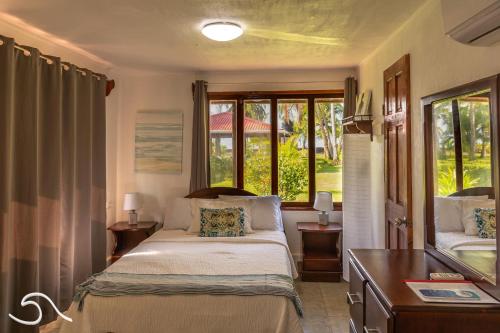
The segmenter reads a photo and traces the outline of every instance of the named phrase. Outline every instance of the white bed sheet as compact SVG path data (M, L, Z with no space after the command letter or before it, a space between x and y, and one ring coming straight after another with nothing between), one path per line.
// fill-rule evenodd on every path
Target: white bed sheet
M186 295L160 296L156 295L103 297L88 295L85 300L83 312L77 311L75 302L65 313L74 320L72 324L61 319L51 325L51 332L67 333L108 332L140 332L144 333L169 332L263 332L292 333L303 332L298 315L291 300L281 296ZM268 274L286 274L296 279L297 272L283 232L277 231L259 231L243 237L219 238L202 238L181 230L160 230L143 242L138 247L109 267L106 271L113 272L154 274L205 274L209 275Z
M436 232L436 246L443 249L454 250L496 250L496 239L484 239L477 236L473 236L467 235L463 232Z

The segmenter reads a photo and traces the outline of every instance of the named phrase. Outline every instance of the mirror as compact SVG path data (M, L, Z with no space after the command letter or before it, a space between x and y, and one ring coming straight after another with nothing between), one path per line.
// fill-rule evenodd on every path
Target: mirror
M431 195L432 204L434 233L433 237L435 249L480 275L490 283L496 284L497 260L496 204L493 177L494 163L492 147L492 92L489 88L464 92L457 96L434 100L430 104L430 128L425 131L431 137L430 148L433 154L427 154L425 158L433 160L427 162L432 168L432 180L427 179L428 185L432 184L432 189L426 188Z

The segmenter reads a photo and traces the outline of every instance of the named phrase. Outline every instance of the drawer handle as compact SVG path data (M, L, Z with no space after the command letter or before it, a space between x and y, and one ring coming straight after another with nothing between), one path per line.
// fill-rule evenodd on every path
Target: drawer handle
M364 333L379 333L381 332L377 329L370 329L365 326L364 327Z
M348 292L347 294L347 298L348 304L349 304L353 305L358 303L362 303L358 294L356 293L353 294ZM354 296L357 299L355 300L354 301Z

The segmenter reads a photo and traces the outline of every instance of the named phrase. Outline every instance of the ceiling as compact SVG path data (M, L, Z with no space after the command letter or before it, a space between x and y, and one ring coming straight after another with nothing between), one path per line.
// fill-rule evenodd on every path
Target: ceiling
M396 29L425 1L421 0L177 0L1 0L0 11L16 17L33 26L68 41L85 50L118 66L147 69L190 70L206 71L223 70L288 69L311 69L355 66L379 45ZM216 19L234 20L245 27L245 34L237 40L224 43L208 40L199 31L201 25Z

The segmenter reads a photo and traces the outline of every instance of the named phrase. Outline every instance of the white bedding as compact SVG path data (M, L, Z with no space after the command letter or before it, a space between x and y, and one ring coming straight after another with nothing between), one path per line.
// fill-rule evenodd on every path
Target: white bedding
M443 249L454 250L496 250L496 239L484 239L477 236L471 236L467 235L463 232L436 232L436 246Z
M101 297L90 295L86 297L82 313L78 311L75 302L65 313L74 320L72 324L59 318L52 332L68 333L107 332L140 332L145 333L168 332L262 332L291 333L302 332L298 316L292 301L282 296L186 295L169 296L150 295L138 296ZM202 238L181 230L161 230L142 243L135 249L108 268L107 272L124 273L163 274L233 275L252 274L285 274L296 279L297 273L283 231L257 231L253 234L242 237L212 238Z

